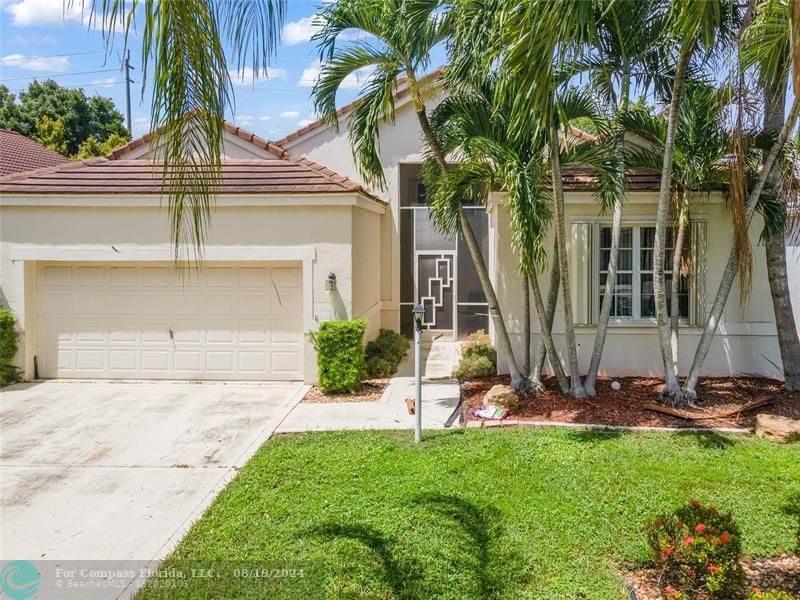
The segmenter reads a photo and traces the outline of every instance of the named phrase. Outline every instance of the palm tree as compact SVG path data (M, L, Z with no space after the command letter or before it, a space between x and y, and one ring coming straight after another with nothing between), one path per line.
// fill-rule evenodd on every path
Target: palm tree
M419 76L429 66L431 50L446 38L450 30L450 13L440 11L442 2L435 0L342 0L324 9L318 18L322 28L316 36L324 61L319 79L312 90L316 109L333 127L338 127L336 108L336 94L345 78L361 69L373 69L374 74L364 84L350 114L348 133L356 165L367 183L377 187L385 187L385 180L378 147L379 127L382 122L393 123L395 114L394 98L399 79L403 76L427 146L442 174L451 168L428 119L426 100L431 93L432 80ZM517 366L505 323L481 250L463 206L459 203L456 222L437 224L445 231L458 231L463 235L488 303L500 350L507 359L513 386L518 389L525 383ZM375 38L375 42L340 45L342 32L357 29Z
M571 395L582 398L586 395L579 368L572 310L567 252L560 148L562 141L567 142L566 122L559 118L557 96L565 81L563 65L574 57L572 53L592 38L596 21L593 3L576 0L532 0L497 0L487 3L468 1L456 12L453 45L457 59L453 67L468 78L470 73L487 73L498 65L500 72L498 98L507 102L511 108L510 127L521 136L541 137L549 149L549 169L553 199L553 209L559 268ZM563 139L559 133L559 127L565 128Z
M754 18L745 38L747 54L745 58L746 66L756 66L764 98L763 130L775 134L782 128L784 120L788 73L793 57L796 61L794 69L796 79L800 83L800 46L796 42L800 29L795 36L795 54L789 49L793 16L796 21L795 26L800 26L800 5L792 4L797 11L793 14L788 0L768 0L759 3L755 8ZM785 233L781 230L775 234L765 236L764 244L767 261L767 270L775 317L784 375L784 387L788 390L800 390L800 343L789 290L786 257ZM780 175L775 169L768 180L769 186L778 191L781 187ZM786 194L781 194L780 196L786 205Z
M456 220L455 212L464 197L477 195L479 200L485 201L489 191L497 187L507 192L511 219L512 245L520 257L519 268L526 297L530 284L541 330L543 351L531 377L533 390L542 390L540 363L548 356L563 392L569 392L569 387L552 336L552 315L558 282L552 283L548 308L544 304L538 277L546 261L545 238L551 224L551 210L552 200L547 143L543 137L518 136L510 126L510 106L496 98L497 82L495 76L489 76L478 89L463 83L432 112L432 124L446 154L457 153L462 159L456 167L443 175L436 166L434 158L429 159L425 169L431 194L431 207L438 223L450 223ZM560 164L580 164L594 166L605 191L615 180L607 155L608 147L584 141L576 144L560 144ZM558 106L563 119L598 118L589 98L573 90L563 96Z
M630 3L612 3L609 7L598 6L596 19L598 24L596 40L588 58L576 61L574 68L576 72L585 72L589 74L592 89L604 102L612 114L612 120L628 111L632 82L640 88L648 88L658 77L657 69L653 69L653 65L660 67L655 43L663 20L650 18L655 3L651 0ZM596 335L589 367L584 382L586 393L593 397L596 393L595 386L604 348L613 303L621 233L623 206L623 195L622 191L613 201L611 240L604 293L598 317ZM616 150L619 169L624 171L624 130L618 127Z
M794 72L795 98L775 141L764 158L759 171L748 194L744 209L744 222L749 224L760 201L762 192L772 176L772 172L791 133L795 128L800 112L800 82L797 77L800 60L798 53L797 36L800 32L800 14L794 2L768 0L758 5L756 17L743 33L742 68L758 65L762 84L765 88L767 97L772 93L780 97L779 84L785 77L785 66L792 62ZM733 242L727 264L701 336L684 388L685 394L691 398L696 397L696 388L700 371L709 350L738 270L737 253L737 244ZM765 104L765 123L771 126L774 118L777 123L775 106L776 96ZM788 328L791 322L778 322L778 330ZM780 306L775 318L787 318ZM785 357L793 368L791 356Z
M665 383L660 396L673 406L684 405L684 400L678 380L672 355L672 341L668 322L664 274L665 246L672 186L671 177L679 108L690 65L696 54L701 57L707 56L729 40L729 27L736 21L736 6L728 0L672 0L664 8L668 16L669 30L673 39L664 40L665 43L676 42L678 55L676 63L667 119L667 131L665 136L660 188L656 218L653 258L653 282L657 325L660 347L665 373Z
M731 99L732 90L728 87L715 88L706 83L689 80L686 84L677 117L671 178L671 189L673 218L672 270L669 307L673 369L678 375L679 298L685 239L690 217L692 198L699 193L705 193L728 182L730 172L728 160L731 135L725 127L726 109ZM667 130L667 121L664 115L655 115L643 110L635 110L620 116L620 120L625 130L638 135L649 144L643 148L630 151L630 160L639 166L658 168L662 161Z
M249 65L257 75L266 75L266 68L277 47L286 9L286 0L233 0L222 2L207 0L188 0L155 2L151 0L104 0L97 3L100 21L109 49L115 26L124 25L125 45L135 23L142 45L143 81L148 79L152 64L152 98L151 121L154 134L153 143L162 159L163 193L167 196L173 244L176 261L187 251L200 258L221 173L221 148L225 111L232 106L233 94L229 73L232 61L240 70ZM231 62L225 48L232 50ZM77 0L65 0L69 4Z

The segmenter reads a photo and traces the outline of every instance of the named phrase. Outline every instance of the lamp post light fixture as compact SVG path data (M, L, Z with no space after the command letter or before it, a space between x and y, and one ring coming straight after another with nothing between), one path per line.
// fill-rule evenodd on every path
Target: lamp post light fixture
M328 292L333 292L337 290L336 275L331 272L327 277L325 283L325 290Z
M422 418L422 381L422 364L421 355L422 323L425 312L424 308L421 304L417 304L413 307L412 312L415 324L415 442L419 444L421 440Z

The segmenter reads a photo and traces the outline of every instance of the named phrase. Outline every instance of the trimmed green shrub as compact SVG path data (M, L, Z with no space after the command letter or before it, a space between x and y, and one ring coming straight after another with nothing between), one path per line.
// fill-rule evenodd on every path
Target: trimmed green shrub
M663 572L662 581L669 584L665 590L668 597L678 598L680 593L684 592L691 596L700 592L706 593L713 598L734 598L741 588L744 576L740 563L741 553L741 540L739 530L731 515L719 513L715 507L705 507L695 500L669 514L660 516L652 523L645 526L646 537L656 565Z
M465 380L491 376L496 374L496 365L490 359L485 356L478 355L474 355L469 357L465 357L460 360L459 364L452 374L453 377L461 381Z
M377 338L366 345L366 361L367 375L372 378L381 378L393 376L397 371L399 364L410 348L410 341L404 336L392 330L386 329L381 329Z
M12 312L6 309L0 309L0 387L8 385L20 381L20 370L12 364L17 352L18 346L18 334L15 328L15 319Z
M328 321L321 323L319 331L311 337L317 354L319 386L327 393L348 393L359 389L366 372L365 357L363 340L367 324L365 320L352 320L350 321Z
M457 368L453 371L452 376L460 380L491 376L496 374L497 355L496 350L492 345L489 336L481 329L467 336L462 346L461 353L461 359Z

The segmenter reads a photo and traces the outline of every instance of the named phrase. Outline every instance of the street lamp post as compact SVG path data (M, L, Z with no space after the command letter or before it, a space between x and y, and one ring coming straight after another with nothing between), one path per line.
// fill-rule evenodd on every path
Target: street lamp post
M415 324L415 442L419 444L421 440L422 418L422 360L421 358L422 322L425 311L422 305L416 304L412 310Z

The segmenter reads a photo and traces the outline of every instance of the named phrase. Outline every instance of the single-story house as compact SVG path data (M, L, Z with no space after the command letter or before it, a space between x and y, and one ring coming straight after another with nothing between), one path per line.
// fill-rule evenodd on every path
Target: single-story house
M348 105L339 111L340 130L317 121L272 144L231 124L225 125L223 176L199 271L174 269L168 217L160 195L160 168L153 166L149 135L134 141L107 157L59 165L0 178L0 285L5 303L15 311L22 334L21 364L26 377L315 380L315 354L307 334L328 318L361 318L369 321L368 339L384 327L412 333L411 308L418 299L425 306L425 335L461 337L480 328L494 335L485 299L463 242L438 234L428 215L420 173L422 142L413 107L402 87L396 97L397 122L382 125L380 139L387 189L369 189L361 182L347 140ZM626 198L617 303L600 372L619 376L661 374L652 292L651 253L660 174L642 171L632 176ZM589 366L604 274L601 267L609 239L610 216L601 214L593 196L592 174L578 168L565 174L572 298L582 367ZM780 359L763 252L756 251L751 300L743 304L734 289L703 372L708 375L757 374L778 378ZM715 192L696 199L687 253L692 266L682 285L680 363L686 372L725 263L733 229L723 193ZM503 193L496 193L487 205L466 208L482 246L516 350L523 348L523 307L521 281L509 240L509 215ZM560 308L554 327L557 346L564 348ZM759 223L750 232L754 246L758 245ZM534 313L533 343L538 343L538 324ZM546 290L547 273L540 280Z

